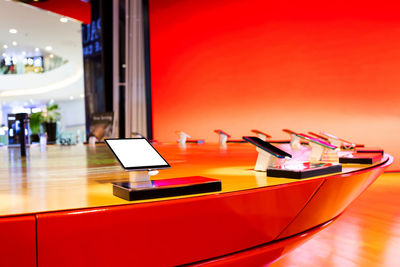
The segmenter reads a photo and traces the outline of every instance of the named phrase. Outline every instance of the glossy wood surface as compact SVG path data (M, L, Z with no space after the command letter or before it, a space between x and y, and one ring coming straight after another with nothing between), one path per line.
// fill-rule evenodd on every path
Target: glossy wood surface
M42 150L39 146L30 147L27 158L20 159L18 148L0 147L0 216L34 213L50 211L97 207L132 203L113 196L111 182L118 181L126 181L129 176L120 166L107 147L103 145L97 145L93 147L80 145L67 147L61 146L49 146ZM258 154L250 144L228 144L225 148L215 144L187 144L184 148L174 144L154 145L171 165L171 169L161 171L154 179L170 178L190 176L203 176L222 180L222 193L290 183L299 181L292 179L265 177L265 173L252 171ZM297 157L305 157L309 151L308 147L296 152L290 152L290 146L283 144L282 148ZM360 165L348 165L343 170L344 174L367 167Z

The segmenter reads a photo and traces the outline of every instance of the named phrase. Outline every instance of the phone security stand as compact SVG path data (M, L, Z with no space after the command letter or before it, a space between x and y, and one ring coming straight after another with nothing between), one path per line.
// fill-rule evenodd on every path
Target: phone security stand
M258 132L256 133L257 137L259 137L261 140L266 141L267 140L267 136L265 134Z
M221 132L217 133L219 134L219 143L221 146L225 146L227 143L227 141L229 137L227 134Z
M298 134L297 136L308 141L311 148L311 150L309 160L312 163L320 162L322 159L324 152L325 152L331 156L333 155L337 155L337 150L341 148L334 145L328 143L324 141L302 134Z
M325 148L323 146L316 144L312 142L310 142L311 151L309 159L310 162L317 162L321 161L324 153Z
M338 138L334 138L330 136L328 136L328 140L330 144L335 145L333 146L341 147L343 142L342 141L337 139Z
M254 168L255 171L263 171L263 172L267 171L268 167L272 167L276 164L278 164L280 165L285 163L286 159L287 158L282 159L278 158L267 152L257 147L256 146L256 150L258 153L256 164Z
M256 150L258 153L256 164L254 168L255 171L266 171L268 167L273 165L274 161L274 157L269 153L268 153L261 149L257 147Z
M255 146L258 153L257 160L254 169L256 171L267 171L268 168L277 165L279 166L285 163L286 158L291 158L292 156L284 151L274 146L258 137L244 136L243 135L243 139Z
M264 141L265 141L269 138L271 138L271 136L265 133L255 129L251 130L251 132L255 133L257 137Z
M184 132L183 131L180 131L176 133L179 134L180 138L179 137L178 142L181 146L182 145L186 144L188 138L191 138L191 136L190 136Z
M297 135L293 134L290 134L291 138L290 143L291 148L294 149L299 149L301 146L300 139Z

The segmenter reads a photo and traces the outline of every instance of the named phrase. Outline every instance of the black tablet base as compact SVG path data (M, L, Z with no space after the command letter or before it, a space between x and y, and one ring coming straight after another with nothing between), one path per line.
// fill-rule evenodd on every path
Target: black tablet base
M295 179L301 179L330 174L342 172L342 168L341 164L322 163L320 164L309 164L309 166L301 170L292 170L280 168L267 168L267 176L272 177L288 178Z
M373 164L381 160L383 155L380 153L351 153L353 154L347 156L339 157L339 161L340 163L357 164Z
M127 182L113 183L113 195L129 201L142 200L178 196L221 191L221 181L214 179L198 176L188 177L158 180L154 180L146 182Z

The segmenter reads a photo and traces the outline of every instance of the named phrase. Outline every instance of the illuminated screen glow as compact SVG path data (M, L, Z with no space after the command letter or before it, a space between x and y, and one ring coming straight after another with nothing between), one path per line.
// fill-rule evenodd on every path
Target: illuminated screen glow
M171 167L169 165L161 156L151 145L146 139L142 138L136 139L109 139L105 140L108 145L114 154L121 164L125 169L155 169L160 168Z

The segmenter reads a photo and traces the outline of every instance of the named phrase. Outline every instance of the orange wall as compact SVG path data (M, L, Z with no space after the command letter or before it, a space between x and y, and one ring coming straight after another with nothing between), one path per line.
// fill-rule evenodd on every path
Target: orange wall
M213 0L150 0L150 41L154 135L158 141L173 141L177 139L174 131L183 130L195 138L204 138L208 142L217 142L217 136L212 130L219 128L229 133L235 138L250 134L250 129L255 128L269 133L276 139L286 138L281 128L289 128L300 132L324 130L353 141L371 146L380 146L396 157L400 157L400 46L400 6L394 1L336 1L329 4L323 1ZM396 161L392 168L400 169L400 165Z

